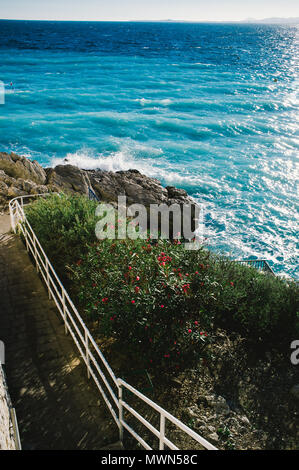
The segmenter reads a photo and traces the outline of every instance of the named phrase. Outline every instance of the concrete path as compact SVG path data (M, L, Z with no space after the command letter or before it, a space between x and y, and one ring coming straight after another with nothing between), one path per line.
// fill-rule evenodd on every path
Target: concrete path
M118 440L117 428L98 390L92 381L88 381L85 368L78 358L78 353L70 337L64 334L64 329L53 302L48 300L48 295L19 237L8 233L10 227L9 216L0 216L0 339L5 342L6 362L5 367L10 394L17 414L22 445L23 449L99 449Z

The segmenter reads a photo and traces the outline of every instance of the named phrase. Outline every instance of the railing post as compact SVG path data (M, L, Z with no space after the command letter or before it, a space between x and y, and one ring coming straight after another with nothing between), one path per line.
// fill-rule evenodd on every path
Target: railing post
M118 390L119 408L119 438L120 442L123 442L123 423L122 425L123 417L123 404L122 406L123 392L122 386L119 382L118 384Z
M16 233L15 224L13 209L12 204L9 204L10 219L11 221L11 227L14 233Z
M24 225L24 234L26 245L26 249L28 253L29 251L29 244L28 240L27 231L26 227Z
M38 259L37 254L36 239L33 233L34 249L34 254L36 265L36 270L38 274L39 270Z
M165 416L162 414L160 414L160 431L159 446L159 450L164 450L164 446L165 430Z
M62 290L62 302L63 312L65 328L65 332L66 336L68 334L66 312L65 295L64 290Z
M88 339L87 330L85 327L85 340L86 356L87 372L87 376L89 380L90 378L90 366L89 349L89 344Z
M47 258L45 259L46 263L46 271L47 281L48 293L48 297L50 301L51 299L50 282L49 267L48 260Z

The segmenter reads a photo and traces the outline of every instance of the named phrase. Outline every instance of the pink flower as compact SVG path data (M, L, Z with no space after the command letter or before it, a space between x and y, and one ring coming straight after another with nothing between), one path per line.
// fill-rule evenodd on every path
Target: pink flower
M140 279L139 275L138 277L137 275L136 280L139 281Z
M188 329L188 332L191 333L193 331L190 329Z
M163 303L162 305L160 305L161 308L165 308L164 307Z
M131 300L131 303L134 304L135 304L135 300Z
M132 267L130 266L127 268L130 270L132 270Z
M194 325L198 325L198 321L193 322L196 324Z

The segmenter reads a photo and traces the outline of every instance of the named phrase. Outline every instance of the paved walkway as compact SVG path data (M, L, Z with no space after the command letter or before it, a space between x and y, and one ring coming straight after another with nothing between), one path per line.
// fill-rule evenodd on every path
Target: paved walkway
M30 260L20 238L7 232L10 228L9 216L0 216L0 339L4 341L6 349L6 371L9 390L17 415L23 449L99 449L118 440L117 428L93 381L88 381L86 370L79 360L77 352L70 337L64 334L64 329L53 302L49 301L47 293Z

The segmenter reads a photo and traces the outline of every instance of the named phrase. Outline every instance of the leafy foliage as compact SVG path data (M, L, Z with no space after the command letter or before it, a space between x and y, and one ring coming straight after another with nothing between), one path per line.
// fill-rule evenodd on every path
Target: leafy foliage
M239 264L214 254L205 249L186 251L180 244L162 240L97 240L94 233L96 223L95 210L96 204L81 196L54 195L44 200L39 200L26 209L27 217L58 272L62 276L67 266L72 296L77 302L85 319L97 323L100 333L117 338L124 347L130 348L143 357L146 364L177 368L183 360L190 361L202 353L204 345L210 340L217 325L227 329L240 331L247 339L283 344L299 332L298 323L298 286L296 282L285 280L259 272L253 268Z

